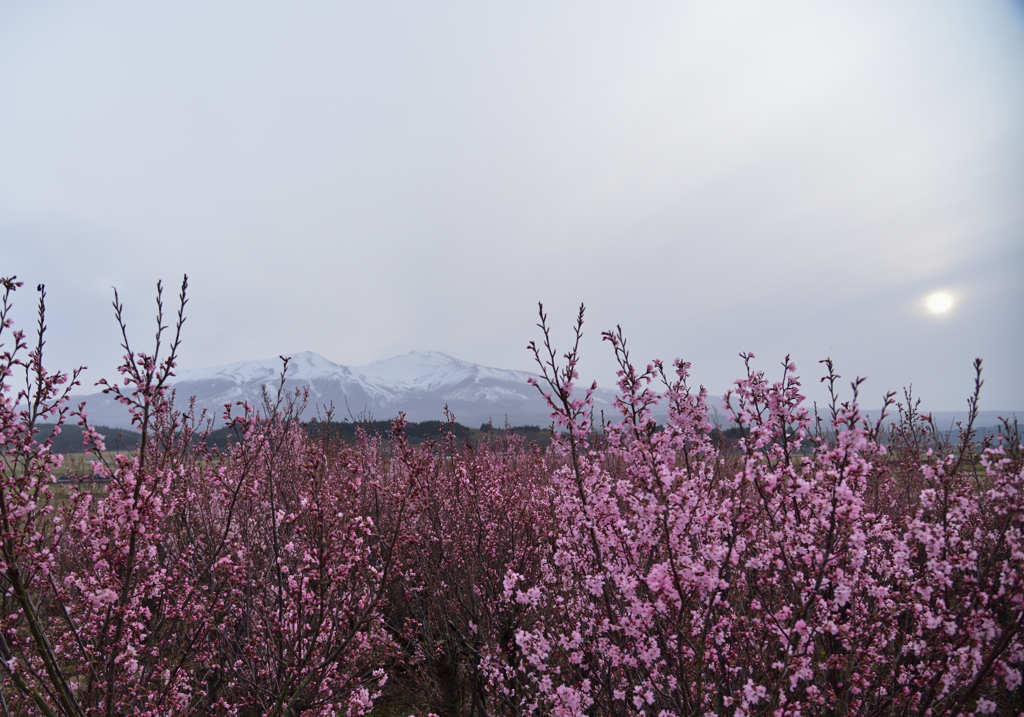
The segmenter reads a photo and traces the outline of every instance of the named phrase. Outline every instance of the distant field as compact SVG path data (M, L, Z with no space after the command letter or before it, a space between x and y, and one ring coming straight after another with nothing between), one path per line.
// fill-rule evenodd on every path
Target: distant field
M54 473L58 479L62 479L72 476L84 476L92 474L91 462L96 459L93 457L87 457L80 449L77 453L69 452L64 452L64 460L59 470ZM106 451L101 454L103 459L112 464L115 457L119 452L124 454L124 451Z

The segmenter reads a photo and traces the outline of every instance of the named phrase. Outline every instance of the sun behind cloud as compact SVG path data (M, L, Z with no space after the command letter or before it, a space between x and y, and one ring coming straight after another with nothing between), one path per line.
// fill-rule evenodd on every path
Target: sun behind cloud
M942 314L947 312L953 307L955 302L952 294L945 291L938 291L927 296L925 300L925 305L928 311L933 314Z

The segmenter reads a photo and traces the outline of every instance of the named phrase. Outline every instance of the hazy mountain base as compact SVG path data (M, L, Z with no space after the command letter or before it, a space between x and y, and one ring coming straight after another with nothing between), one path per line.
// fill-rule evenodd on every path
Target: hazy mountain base
M325 415L327 408L333 407L335 416L345 416L350 408L355 419L384 420L389 421L402 411L410 422L442 421L445 406L459 423L472 426L492 423L496 425L547 425L551 420L544 406L543 399L533 386L523 385L521 394L502 402L462 398L457 395L432 392L428 395L413 395L387 402L373 402L366 396L352 396L325 391L310 390L310 400L301 417L305 420L314 420ZM254 407L261 405L260 386L248 391L232 390L229 400L220 400L224 396L212 395L196 386L180 384L175 387L177 398L175 404L180 407L187 405L186 397L195 396L197 418L204 408L217 427L222 425L223 403L243 401ZM103 394L73 396L74 403L85 401L90 420L102 425L123 428L130 427L130 418L125 407ZM617 415L610 398L600 395L597 419L601 410L608 418ZM287 386L292 390L306 388L302 383Z

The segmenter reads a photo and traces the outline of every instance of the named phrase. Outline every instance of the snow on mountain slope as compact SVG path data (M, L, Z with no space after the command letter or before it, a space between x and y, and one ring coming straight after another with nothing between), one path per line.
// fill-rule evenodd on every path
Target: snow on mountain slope
M174 383L197 382L212 380L227 380L239 385L257 382L272 384L278 381L284 363L280 357L270 359L245 361L222 366L181 371L174 379ZM291 355L288 370L287 379L304 381L349 372L348 368L331 362L313 352L304 352Z
M407 391L428 390L457 385L470 380L478 382L483 379L526 382L532 374L525 372L496 369L468 363L436 351L410 353L375 362L365 366L352 368L353 376L367 387L388 387L393 390Z
M411 421L442 419L445 405L464 425L478 425L484 422L545 425L550 421L544 401L535 388L527 383L530 373L482 366L466 362L436 351L409 353L357 367L336 364L312 352L292 353L286 376L285 390L308 389L310 400L304 417L314 417L323 407L333 405L337 419L346 418L349 413L387 420L403 410ZM258 407L264 385L271 394L276 393L283 364L280 357L199 369L181 371L172 381L178 405L184 405L188 397L195 396L197 409L207 409L210 415L220 417L224 404L242 401ZM127 415L122 407L101 394L80 397L87 401L91 421L113 426L127 426ZM613 394L605 389L596 395L596 408L610 415Z

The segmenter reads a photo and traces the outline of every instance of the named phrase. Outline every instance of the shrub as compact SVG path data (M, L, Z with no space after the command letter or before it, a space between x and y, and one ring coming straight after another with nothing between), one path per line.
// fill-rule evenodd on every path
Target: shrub
M905 715L1009 714L1024 710L1024 463L1016 431L978 443L972 426L981 387L980 361L971 415L956 446L944 440L908 397L895 424L865 422L858 407L859 378L843 402L832 362L824 363L832 400L825 418L807 412L795 366L786 358L779 381L771 383L746 354L746 373L726 399L735 428L725 432L710 424L706 390L689 386L689 364L634 366L621 330L604 334L619 363L619 421L593 425L591 390L575 391L582 307L573 348L559 358L542 309L537 383L559 428L545 449L512 432L491 431L475 444L460 438L453 419L441 439L412 445L400 414L388 440L357 429L353 437L298 422L306 396L279 388L258 407L225 406L231 442L211 446L204 416L175 411L169 390L184 320L185 288L167 350L159 284L156 347L152 355L131 350L115 293L115 311L125 339L121 381L104 388L130 408L139 437L137 451L105 462L101 437L66 402L78 375L51 374L43 367L44 293L34 348L8 319L15 279L4 279L0 336L12 346L0 355L0 603L0 713L54 715L352 715L363 714L524 715L814 714ZM77 414L94 479L55 485L61 458L38 432L44 420L61 424ZM669 412L664 426L652 418L656 405ZM26 375L25 389L13 389L15 372Z

